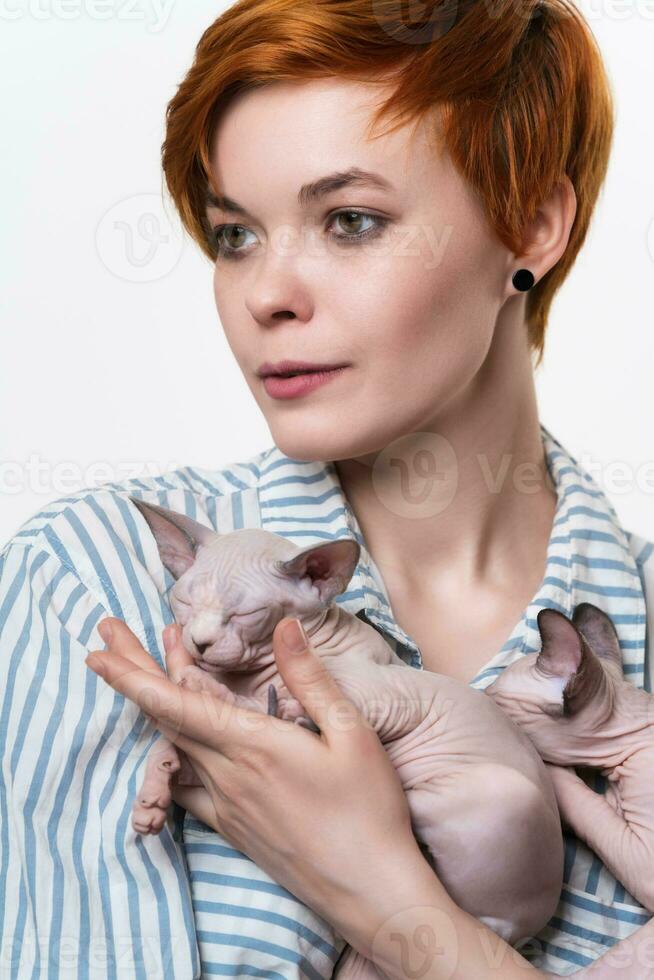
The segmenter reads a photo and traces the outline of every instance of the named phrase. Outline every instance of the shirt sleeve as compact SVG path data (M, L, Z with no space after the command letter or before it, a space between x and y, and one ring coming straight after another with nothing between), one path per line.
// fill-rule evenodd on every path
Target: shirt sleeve
M89 651L105 647L96 630L98 620L115 612L105 593L87 588L73 566L46 547L13 539L0 558L0 977L109 978L167 978L190 980L201 975L186 861L170 818L160 834L144 837L131 829L131 805L143 777L146 754L157 736L138 707L117 693L83 663ZM163 607L151 627L160 634L166 621ZM138 635L139 629L129 614L124 617Z

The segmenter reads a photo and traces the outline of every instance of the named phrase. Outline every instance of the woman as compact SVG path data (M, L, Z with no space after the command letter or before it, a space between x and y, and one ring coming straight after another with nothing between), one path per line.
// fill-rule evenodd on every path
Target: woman
M566 836L565 886L556 918L518 953L451 902L413 840L401 786L378 741L357 712L342 726L329 711L343 702L313 651L293 658L277 626L276 655L284 678L324 733L282 729L272 720L246 738L245 714L218 728L196 721L202 703L163 677L162 628L173 620L165 594L171 583L147 528L127 499L131 493L185 512L220 530L262 525L298 542L354 535L362 546L361 563L341 602L370 621L412 666L442 672L483 689L511 660L537 646L535 611L548 604L569 612L590 593L617 621L628 677L645 684L646 585L652 578L652 544L624 531L605 496L538 420L531 355L542 356L549 307L583 243L607 167L612 131L611 99L602 63L587 26L567 1L442 4L407 30L394 4L360 1L245 0L228 9L202 36L193 66L168 107L163 163L167 184L187 229L215 264L215 295L221 326L275 440L272 449L213 473L185 467L158 478L110 484L55 502L25 525L4 550L0 592L2 615L2 945L17 977L61 961L80 975L330 977L345 939L394 976L515 978L523 973L613 975L608 956L587 966L620 938L637 977L650 916L572 833ZM203 791L175 790L184 824L151 839L132 834L128 815L155 734L140 708L188 754L206 784ZM286 360L339 367L316 380L266 380L263 376ZM104 619L112 628L104 684L85 668ZM166 639L172 679L187 656L174 629ZM376 133L380 105L399 122L390 132Z

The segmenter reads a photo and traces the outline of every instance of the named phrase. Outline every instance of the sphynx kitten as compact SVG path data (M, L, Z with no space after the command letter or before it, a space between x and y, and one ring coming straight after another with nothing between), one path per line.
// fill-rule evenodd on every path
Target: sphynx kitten
M563 821L598 855L611 872L646 909L654 914L654 696L624 679L620 643L611 618L598 607L585 602L576 606L571 620L554 609L541 609L537 618L542 641L542 651L524 656L506 668L485 691L530 738L549 767ZM608 782L605 795L595 792L570 767L577 766L599 769Z
M564 854L560 817L548 771L531 741L486 694L448 676L409 667L395 654L380 632L333 601L347 586L359 561L360 547L354 539L339 539L301 549L278 534L254 527L221 534L177 512L130 497L150 526L163 563L176 580L169 593L170 607L182 630L183 644L197 663L188 667L180 683L197 690L214 690L218 696L243 706L275 714L289 721L307 721L304 710L286 689L276 667L272 646L273 627L285 616L299 617L312 645L342 689L376 731L398 773L408 801L414 833L433 869L455 902L513 945L539 932L555 912L561 892ZM179 783L202 785L185 756L162 735L148 757L144 781L133 808L132 825L139 833L160 833L171 801L170 784L173 771ZM379 977L374 965L350 949L337 965L338 978Z

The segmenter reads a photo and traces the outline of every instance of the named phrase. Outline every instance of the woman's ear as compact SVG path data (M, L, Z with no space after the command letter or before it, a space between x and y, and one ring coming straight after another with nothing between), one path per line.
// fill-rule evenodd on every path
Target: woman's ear
M526 225L523 235L524 251L520 254L511 254L509 273L507 280L507 298L516 292L512 282L512 275L521 268L528 269L533 275L536 282L540 281L556 264L563 255L568 243L577 212L577 200L575 190L568 176L564 175L546 200L541 203L532 221Z

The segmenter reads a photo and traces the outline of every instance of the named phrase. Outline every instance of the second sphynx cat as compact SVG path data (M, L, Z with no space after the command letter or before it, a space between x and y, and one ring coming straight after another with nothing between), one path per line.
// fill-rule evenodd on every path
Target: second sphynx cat
M277 670L271 638L276 624L286 616L298 616L316 653L324 660L341 689L375 729L397 771L407 797L414 833L443 885L456 903L514 945L538 933L556 911L562 886L564 852L560 816L548 771L531 741L485 693L447 676L410 667L396 655L378 630L333 602L346 588L358 563L361 547L352 539L339 539L301 548L279 535L257 527L220 534L182 514L131 497L151 528L163 563L176 580L169 593L171 611L182 628L183 644L198 664L187 667L180 683L195 689L214 690L219 697L266 712L313 727L300 704L290 696ZM186 758L162 735L148 757L144 781L133 808L132 825L140 833L159 833L165 822L173 771L179 783L202 785ZM338 980L379 977L372 963L349 948L337 965Z
M571 620L554 609L541 609L537 618L542 641L541 652L525 655L506 668L485 691L530 738L548 765L564 823L598 855L609 870L646 909L654 914L654 696L624 679L619 639L611 618L594 604L581 603L575 609ZM600 770L609 783L604 795L595 792L569 767L577 766Z

